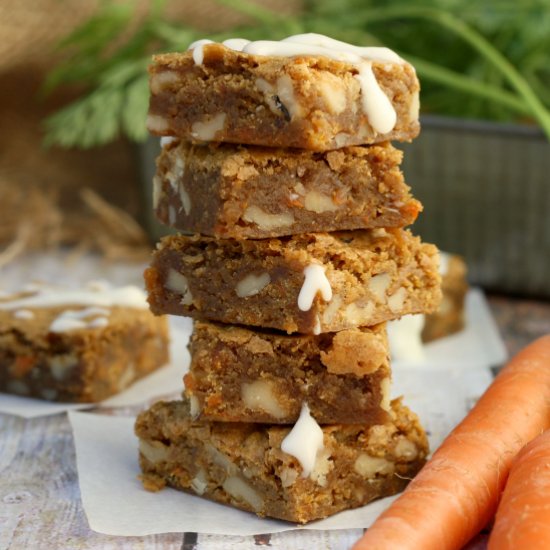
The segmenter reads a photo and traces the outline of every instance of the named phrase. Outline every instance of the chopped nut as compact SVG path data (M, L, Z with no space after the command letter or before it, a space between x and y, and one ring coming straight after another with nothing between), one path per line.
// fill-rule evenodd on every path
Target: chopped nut
M199 495L203 495L208 485L207 477L205 471L202 467L195 477L191 480L190 485L193 490Z
M139 444L139 450L142 455L150 462L154 464L160 462L167 460L169 455L169 447L165 445L159 441L150 441L150 442L140 439Z
M382 303L386 301L386 292L391 282L391 277L389 273L381 273L376 275L375 275L369 280L368 285L369 289L375 297L377 301Z
M254 274L250 274L238 282L235 290L238 297L242 298L256 295L264 289L271 281L269 273L265 272L258 275Z
M224 128L226 117L226 113L219 113L213 117L206 117L204 120L196 122L192 125L191 134L194 138L204 141L210 141L214 139L217 133Z
M180 79L179 75L174 71L164 71L154 75L151 79L150 84L151 94L157 94L161 93L164 89L170 87L170 85L178 83Z
M171 268L168 273L168 275L165 283L165 287L170 290L174 292L182 295L181 304L184 305L191 305L193 301L193 297L191 292L189 288L187 278L182 274Z
M399 313L403 308L407 292L404 287L400 287L399 289L388 298L387 302L390 309L393 313Z
M284 74L277 79L276 87L277 91L277 96L281 104L292 118L301 116L302 112L302 108L295 97L293 85L291 77L285 74Z
M381 390L381 396L380 407L384 410L389 412L391 409L390 391L391 387L391 377L387 377L382 380L380 384Z
M363 477L369 478L373 478L378 474L386 475L394 473L395 465L391 462L383 458L371 456L365 453L361 453L357 458L354 464L354 470Z
M185 213L185 215L189 215L191 210L191 202L190 197L185 188L183 184L184 183L180 183L179 192L182 207Z
M148 114L146 121L147 129L152 132L159 134L163 134L168 133L169 129L169 125L165 118L159 115Z
M338 209L338 206L333 202L331 197L316 191L309 191L305 196L304 206L306 210L315 212L316 213L321 213L329 211L334 211Z
M298 470L289 467L282 469L280 476L282 487L286 488L294 484L298 476Z
M328 325L332 322L336 314L339 310L342 303L342 297L336 293L329 304L326 308L322 316L323 324Z
M261 229L268 230L290 226L294 221L293 215L289 213L273 214L268 213L256 206L249 206L245 211L243 215L243 220L247 222L256 224Z
M418 450L415 444L404 436L399 436L398 442L396 444L394 449L394 453L397 458L408 460L413 460L417 458L418 454Z
M277 400L270 383L265 380L257 380L251 383L243 383L241 387L241 395L244 405L248 408L254 410L263 410L275 418L283 418L287 413L281 406Z
M259 494L242 479L235 476L233 476L226 479L222 486L225 491L235 499L244 501L252 507L254 511L258 512L262 510L263 506L263 500Z
M319 82L319 86L320 92L327 106L328 110L331 114L337 115L343 112L346 107L347 100L344 86L341 79L334 75L324 72L322 76L323 80Z
M330 451L326 448L325 448L318 452L315 464L313 469L309 477L319 485L324 488L327 484L327 476L334 467L334 463L331 459L330 461L331 455Z

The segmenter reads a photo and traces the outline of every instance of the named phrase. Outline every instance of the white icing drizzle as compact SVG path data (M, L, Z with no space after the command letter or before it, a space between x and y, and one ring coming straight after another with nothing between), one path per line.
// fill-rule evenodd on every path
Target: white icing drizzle
M381 133L386 133L391 131L395 126L397 119L396 113L390 101L378 84L372 70L372 61L365 61L359 67L359 74L355 76L361 85L362 93L362 103L363 109L369 120L369 122L374 129Z
M332 289L325 273L325 267L318 264L309 264L304 270L304 274L305 278L298 297L298 308L302 311L308 311L312 308L313 301L317 293L320 292L323 299L328 302L332 299Z
M222 44L231 49L252 55L269 56L292 57L303 55L327 57L331 59L350 63L356 66L359 73L355 76L361 87L363 109L372 127L379 133L386 133L392 130L396 123L396 113L391 102L379 85L372 70L372 61L405 64L404 60L391 50L383 47L361 47L342 42L320 34L312 33L307 33L288 37L280 41L250 41L238 38L225 40ZM213 42L209 40L199 40L189 45L189 50L193 50L193 57L195 64L201 65L204 59L203 46Z
M19 309L14 312L14 317L18 319L26 320L30 320L34 319L35 315L34 314L31 310L25 309Z
M228 39L222 42L223 45L227 47L236 51L243 51L243 50L250 42L250 40L239 38L234 38L232 39Z
M424 315L419 314L413 315L405 315L399 319L387 323L387 329L391 355L393 360L400 360L416 362L422 362L425 358L425 352L422 341L421 336L425 320Z
M208 39L201 39L194 42L190 45L188 49L193 51L193 59L196 65L202 65L204 57L203 49L203 45L213 43L213 41Z
M117 288L99 285L93 288L75 289L64 289L52 287L39 287L33 295L9 301L0 301L0 310L12 310L68 306L97 306L101 307L122 306L144 309L148 307L145 294L142 290L135 286L128 286Z
M311 415L307 403L304 403L298 420L281 444L282 451L293 456L299 461L302 468L302 477L308 477L314 469L318 453L324 448L323 439L323 433L319 425Z
M66 310L53 320L49 328L50 332L59 333L78 329L99 328L106 326L108 323L108 317L110 313L108 309L96 307L91 307L81 310Z

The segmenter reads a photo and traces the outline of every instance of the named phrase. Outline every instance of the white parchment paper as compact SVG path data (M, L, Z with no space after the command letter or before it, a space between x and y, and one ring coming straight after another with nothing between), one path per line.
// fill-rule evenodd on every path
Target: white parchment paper
M463 330L455 334L430 342L424 346L424 357L421 362L401 360L392 360L392 368L394 372L404 369L416 368L420 367L437 369L446 368L475 368L501 366L508 358L507 352L484 295L480 289L473 288L468 291L465 302L465 326Z
M170 317L170 363L164 367L135 383L124 391L100 403L99 407L124 407L143 403L162 396L182 394L183 386L182 377L188 368L189 362L189 355L186 347L192 328L192 320L184 317ZM72 410L78 410L99 406L94 404L83 404L57 403L0 393L0 413L10 414L26 418L33 418L52 415Z
M144 490L137 478L139 472L137 442L133 432L134 418L70 412L69 417L74 432L80 486L84 509L92 529L105 534L135 536L169 532L192 532L243 536L299 529L333 530L368 527L394 497L382 499L360 509L343 512L332 517L303 526L297 526L281 521L258 518L254 515L168 488L158 493L150 493ZM404 395L406 404L418 414L427 431L431 447L435 449L449 432L465 415L493 378L488 367L502 363L506 358L506 352L482 293L474 290L468 294L466 312L466 330L459 334L433 343L426 347L426 361L421 364L394 364L393 397Z
M158 533L191 531L201 533L236 535L248 535L279 532L294 529L311 529L326 530L368 527L389 504L393 498L380 500L359 509L343 512L324 520L313 522L304 527L280 521L258 518L254 515L168 488L155 494L145 491L137 478L139 474L137 440L133 433L134 418L118 417L71 411L69 417L74 432L78 473L83 506L91 528L95 531L109 535L139 536ZM458 371L451 369L420 369L403 371L396 379L394 395L406 394L405 403L418 414L429 435L431 448L436 448L445 436L464 416L492 379L487 368Z

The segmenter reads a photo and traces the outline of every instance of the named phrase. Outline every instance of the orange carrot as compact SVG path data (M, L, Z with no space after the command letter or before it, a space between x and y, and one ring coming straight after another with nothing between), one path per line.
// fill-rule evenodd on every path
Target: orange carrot
M493 516L513 458L525 444L550 426L550 334L534 342L513 358L497 377L467 416L451 433L406 490L376 521L356 544L352 550L450 550L459 549L484 527Z
M524 549L535 550L539 549L546 550L550 549L550 429L523 448L512 465L508 479L497 510L494 526L489 539L488 550L511 550Z

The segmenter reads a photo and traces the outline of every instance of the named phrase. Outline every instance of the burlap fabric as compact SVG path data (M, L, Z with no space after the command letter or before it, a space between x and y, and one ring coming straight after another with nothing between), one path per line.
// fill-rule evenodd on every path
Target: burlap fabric
M54 148L46 149L42 146L43 134L42 123L45 117L75 97L76 90L60 90L45 99L39 98L39 91L45 75L64 52L54 52L55 43L93 14L99 4L99 0L0 0L0 265L21 250L37 249L64 244L97 245L98 234L110 230L109 239L103 233L102 242L130 239L127 246L148 249L145 234L138 238L135 226L117 234L93 204L98 205L82 196L82 189L90 189L109 204L120 208L138 220L143 218L141 195L134 147L124 140L96 149L85 151ZM185 21L207 31L228 28L245 22L243 16L212 1L179 0L167 3L167 12L173 19ZM297 2L290 0L272 1L259 1L285 13L293 9ZM148 1L136 1L136 21L148 9Z

